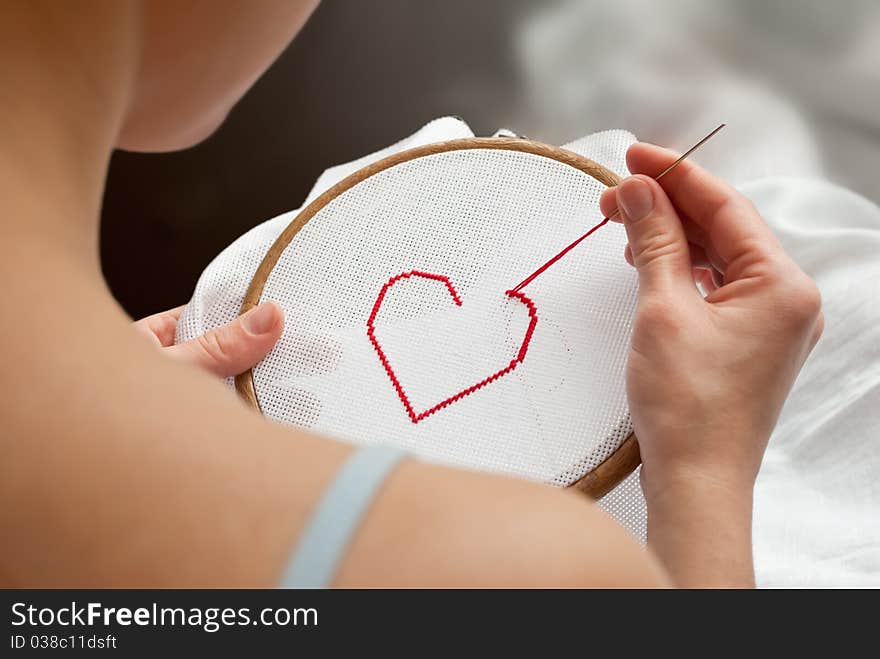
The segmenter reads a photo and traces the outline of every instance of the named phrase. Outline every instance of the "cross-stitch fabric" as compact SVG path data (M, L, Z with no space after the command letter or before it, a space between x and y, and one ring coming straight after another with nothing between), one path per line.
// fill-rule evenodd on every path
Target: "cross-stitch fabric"
M626 239L622 226L608 223L515 296L507 292L559 250L602 219L597 204L604 185L573 167L539 155L499 150L474 149L437 154L402 163L366 179L325 206L296 234L267 280L262 299L277 301L286 311L285 333L272 352L254 370L255 389L266 416L355 443L392 443L428 460L511 474L561 486L571 484L607 458L631 432L624 388L624 371L636 294L636 275L622 257ZM252 229L219 255L203 274L179 323L177 340L182 342L234 319L254 271L275 239L299 211L292 211ZM436 141L473 136L463 121L444 117L389 149L323 173L306 202L349 174L390 153ZM623 131L604 131L565 146L626 176L624 153L635 138ZM643 509L630 526L643 526Z

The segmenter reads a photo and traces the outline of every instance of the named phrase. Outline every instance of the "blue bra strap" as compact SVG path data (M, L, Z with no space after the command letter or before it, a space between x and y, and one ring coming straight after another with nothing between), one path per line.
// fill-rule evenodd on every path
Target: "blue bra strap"
M279 588L326 588L330 586L349 545L372 501L388 475L406 454L403 450L382 446L366 446L355 449L339 470L319 501L301 534L294 552L283 573L279 584Z

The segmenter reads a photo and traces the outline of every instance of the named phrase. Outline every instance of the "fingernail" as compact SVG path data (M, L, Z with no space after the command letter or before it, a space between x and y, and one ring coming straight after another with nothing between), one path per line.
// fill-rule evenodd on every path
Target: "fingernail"
M641 220L652 211L654 204L653 192L647 183L637 178L628 178L619 185L617 195L617 202L626 219L633 221Z
M267 333L275 325L275 311L274 306L270 303L264 303L247 312L242 318L242 324L245 330L254 335L259 335Z

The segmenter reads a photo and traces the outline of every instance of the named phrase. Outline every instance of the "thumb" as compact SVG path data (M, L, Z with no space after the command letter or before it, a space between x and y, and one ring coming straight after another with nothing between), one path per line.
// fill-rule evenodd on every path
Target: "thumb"
M269 352L280 336L283 328L283 313L280 307L272 302L266 302L250 310L224 326L215 329L187 342L167 348L167 354L197 366L221 377L227 377L239 374L251 368Z
M659 291L682 290L682 285L695 291L688 243L680 218L663 190L655 180L639 175L624 180L616 189L616 201L627 235L633 263L638 272L641 292L650 294Z

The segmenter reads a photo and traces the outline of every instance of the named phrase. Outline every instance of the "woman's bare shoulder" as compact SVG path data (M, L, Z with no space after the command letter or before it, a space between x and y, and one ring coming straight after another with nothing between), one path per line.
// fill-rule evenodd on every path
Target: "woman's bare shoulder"
M410 460L399 468L376 499L337 576L336 585L344 587L379 586L396 587L656 587L667 585L666 577L654 558L597 506L582 495L516 479L437 466Z

